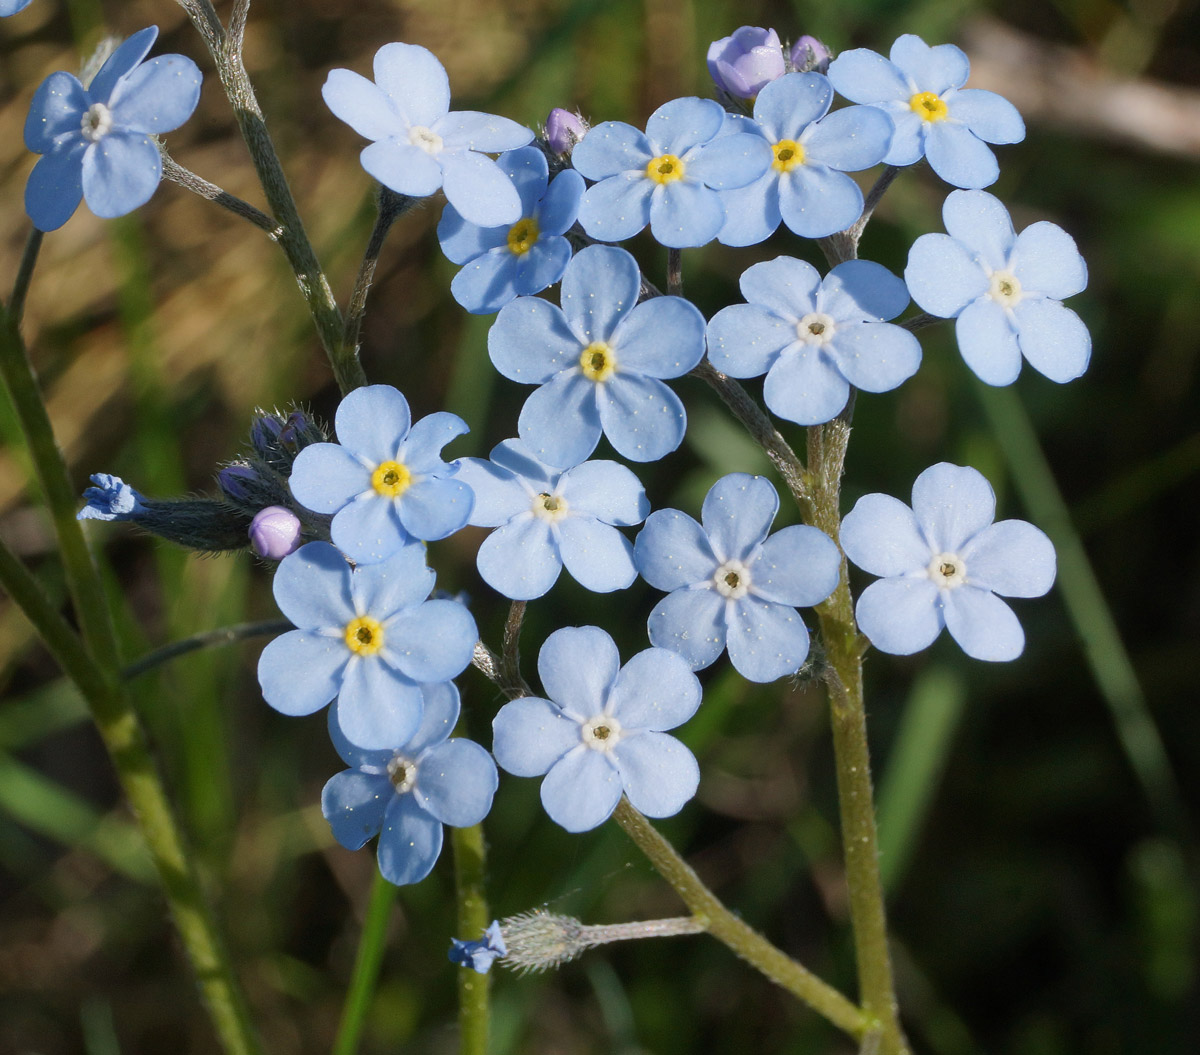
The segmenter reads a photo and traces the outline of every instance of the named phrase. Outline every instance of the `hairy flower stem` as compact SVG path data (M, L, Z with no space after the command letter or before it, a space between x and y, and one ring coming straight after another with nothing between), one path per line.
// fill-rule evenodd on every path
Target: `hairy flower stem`
M284 229L272 218L248 203L206 180L174 161L167 152L164 145L160 144L164 178L224 208L243 219L247 220L264 231L271 240L279 241Z
M623 795L616 808L614 818L672 887L707 931L771 980L790 992L835 1025L860 1040L873 1025L852 1002L779 949L725 907L673 847Z
M294 625L288 619L236 624L202 632L170 643L152 651L122 668L120 673L123 680L132 680L162 664L183 655L199 650L228 645L251 637L277 635L294 629Z
M362 322L365 314L367 298L381 251L387 235L395 221L415 207L421 200L398 194L386 187L380 186L378 193L377 217L370 236L351 296L344 326L343 346L353 349L357 357L360 348Z
M480 935L488 928L490 918L485 887L486 850L481 824L464 828L451 828L451 834L454 862L457 909L457 934ZM487 1055L490 1023L490 975L460 969L457 973L461 1055Z
M86 701L154 861L184 947L194 969L217 1034L228 1055L255 1055L261 1050L227 952L148 747L146 735L127 691L119 683L117 640L101 582L76 515L77 500L19 332L7 308L0 308L0 368L45 495L59 542L63 568L82 634L84 654L63 665ZM29 610L36 629L49 631L46 644L56 650L69 647L64 636L47 621L45 608L34 603Z

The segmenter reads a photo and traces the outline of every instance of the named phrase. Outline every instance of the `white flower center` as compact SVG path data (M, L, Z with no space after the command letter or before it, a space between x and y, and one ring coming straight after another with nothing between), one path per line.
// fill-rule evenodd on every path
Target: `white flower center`
M731 600L737 600L745 596L749 590L751 583L751 579L748 566L737 560L730 560L719 566L712 579L716 590L722 596Z
M560 521L567 516L569 508L567 501L561 497L544 491L534 496L531 508L535 517L553 523Z
M823 312L813 312L801 318L796 327L797 336L807 344L820 346L829 342L833 337L836 327L833 318Z
M966 563L955 553L942 553L934 556L927 568L927 573L937 587L952 589L962 585L966 580Z
M412 126L409 130L409 142L431 155L437 155L443 148L443 141L441 137L430 129L424 126Z
M991 274L989 294L991 298L1002 306L1008 308L1014 307L1022 300L1023 294L1021 283L1011 271L996 271Z
M417 766L414 760L397 753L387 764L388 775L397 793L401 794L409 792L415 784L417 773Z
M113 124L111 111L103 104L98 102L91 105L81 118L81 132L85 138L92 142L97 142L111 130Z
M621 738L621 729L620 724L613 716L599 715L582 724L580 733L582 742L591 749L599 751L610 751Z

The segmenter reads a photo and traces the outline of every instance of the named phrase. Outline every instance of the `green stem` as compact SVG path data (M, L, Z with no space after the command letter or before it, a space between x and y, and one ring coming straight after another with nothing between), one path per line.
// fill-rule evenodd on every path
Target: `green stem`
M614 813L614 818L672 887L707 931L768 978L787 990L845 1032L860 1040L870 1032L874 1024L848 999L783 952L725 907L674 848L623 796Z
M473 938L482 935L490 923L485 887L486 851L481 825L451 829L455 872L458 934ZM460 968L458 975L460 1042L460 1055L487 1055L490 1021L490 975Z
M260 622L242 623L203 632L175 641L152 651L122 668L121 679L128 680L136 678L161 664L194 651L231 644L251 637L280 634L293 629L294 625L288 620L269 620Z
M369 897L353 970L337 1034L332 1049L332 1055L356 1055L364 1024L373 1000L387 941L387 930L398 889L376 870Z
M21 259L8 307L8 313L15 327L19 327L23 314L25 300L44 236L43 232L31 227Z

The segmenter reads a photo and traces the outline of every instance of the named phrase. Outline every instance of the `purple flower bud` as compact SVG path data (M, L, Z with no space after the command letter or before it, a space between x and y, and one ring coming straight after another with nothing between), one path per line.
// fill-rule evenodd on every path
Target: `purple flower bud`
M249 529L249 536L252 547L259 556L267 559L280 560L297 549L300 544L302 528L299 520L291 511L279 506L270 506L261 510L254 516Z
M579 114L573 113L561 108L553 108L546 119L546 140L551 150L560 155L568 155L588 131L588 126Z
M277 414L261 412L254 420L251 425L250 436L251 443L256 452L266 458L273 444L278 438L284 425Z
M735 98L752 99L768 83L784 75L786 71L781 43L774 29L743 26L732 35L712 43L708 49L707 60L709 71L717 87Z
M832 57L832 53L829 48L816 38L809 35L802 35L792 46L789 56L791 66L798 72L816 72L822 74L826 74Z
M229 498L235 501L243 501L252 497L247 485L257 481L258 476L250 466L241 464L232 464L222 468L217 475L218 484L222 492Z

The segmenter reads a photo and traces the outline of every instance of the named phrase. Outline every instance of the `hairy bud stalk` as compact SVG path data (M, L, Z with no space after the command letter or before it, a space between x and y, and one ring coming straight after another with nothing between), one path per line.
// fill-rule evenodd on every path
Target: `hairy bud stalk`
M656 937L669 937L703 932L706 927L695 917L679 917L619 924L587 925L572 917L536 909L501 921L501 932L508 952L503 961L507 965L523 972L548 970L578 958L586 950L611 942Z

